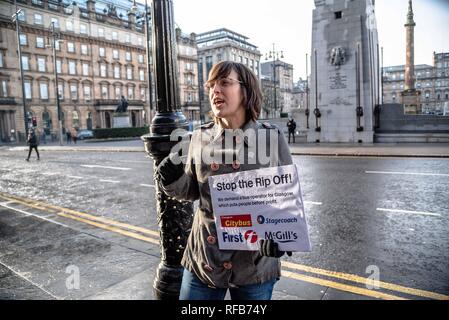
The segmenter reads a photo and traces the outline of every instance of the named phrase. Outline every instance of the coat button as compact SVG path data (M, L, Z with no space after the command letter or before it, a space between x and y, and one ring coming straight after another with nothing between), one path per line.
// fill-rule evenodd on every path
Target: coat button
M212 171L214 171L214 172L219 170L219 165L216 163L212 163L210 166Z
M214 245L216 242L216 238L212 236L208 236L207 238L207 242L212 245Z
M241 144L242 142L242 138L239 136L235 136L235 140L236 144Z
M206 264L206 265L203 266L203 269L208 272L212 272L213 270L213 268Z
M238 161L234 161L232 165L232 166L234 170L238 170L240 167L240 163Z
M225 262L223 265L224 268L228 270L232 269L232 263L230 262Z

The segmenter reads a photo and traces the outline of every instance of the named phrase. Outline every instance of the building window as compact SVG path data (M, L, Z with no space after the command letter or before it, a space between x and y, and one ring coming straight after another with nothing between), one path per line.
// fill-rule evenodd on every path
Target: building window
M60 28L59 21L59 19L55 17L52 17L51 19L51 23L53 24L55 28Z
M104 84L101 86L101 90L102 98L104 99L108 99L108 86Z
M46 83L41 83L39 84L40 90L40 98L43 100L48 100L48 84Z
M55 50L59 51L60 49L60 40L56 40L58 41L55 41Z
M75 51L75 44L72 42L68 42L67 45L67 51L71 53L74 53Z
M145 101L146 99L146 88L141 88L140 91L140 96L142 101Z
M8 97L8 89L7 80L1 80L1 96L4 97Z
M88 55L88 46L85 44L81 44L81 54L84 55Z
M98 28L98 36L100 37L104 37L104 28Z
M127 69L127 78L128 80L132 80L133 76L132 78L133 71L132 73L132 69L133 68L129 67Z
M78 100L78 85L76 84L70 84L70 95L72 100Z
M132 53L127 51L125 55L126 57L126 61L131 61L131 56L132 58L131 54Z
M86 85L84 87L84 97L85 101L90 101L91 99L91 87Z
M20 45L24 45L23 46L27 45L27 35L25 34L20 34L19 37Z
M115 79L119 79L120 77L120 66L114 66L114 77Z
M0 67L4 68L2 67L4 67L3 56L3 51L0 51Z
M143 38L142 37L138 37L138 44L139 46L143 46Z
M145 81L145 78L144 71L145 70L141 69L139 71L139 80L141 81Z
M87 26L84 24L80 24L80 32L81 34L85 34L89 33L87 31Z
M18 20L22 22L26 22L26 10L22 9L21 10L21 11L19 15L18 16Z
M59 98L60 100L64 100L64 85L62 84L58 84L58 92Z
M134 88L135 87L131 86L129 87L128 88L128 99L133 100L134 98Z
M106 65L102 64L100 66L100 76L102 77L106 77L107 75L107 69Z
M125 42L127 43L131 43L131 36L128 32L126 35L125 33Z
M342 17L342 11L336 11L338 12L334 12L335 19L341 19Z
M44 39L43 37L36 37L36 47L39 48L45 48L45 44Z
M43 57L39 57L37 58L38 66L38 71L41 72L46 72L46 59Z
M105 57L105 48L104 47L100 47L99 50L99 56L101 57Z
M39 14L35 13L34 16L34 24L42 25L43 23L43 18L41 14Z
M66 23L66 30L69 31L73 31L73 22L71 20L67 20Z
M32 91L31 82L27 81L24 82L25 92L25 98L29 100L33 99L32 98Z
M89 64L87 63L83 63L83 74L84 76L88 76L89 74Z
M23 70L29 70L29 57L27 56L22 56L22 66Z
M143 54L139 54L138 57L138 62L142 64L144 63L144 55Z
M56 63L56 69L57 73L61 73L62 71L62 64L61 60L57 60Z
M69 61L69 74L71 75L75 75L76 73L76 62L74 61Z
M120 99L121 97L121 87L119 86L115 86L115 97L116 99Z
M116 40L117 42L118 38L118 33L116 31L112 31L112 40Z
M118 60L119 58L119 51L115 49L113 51L113 59L114 59Z

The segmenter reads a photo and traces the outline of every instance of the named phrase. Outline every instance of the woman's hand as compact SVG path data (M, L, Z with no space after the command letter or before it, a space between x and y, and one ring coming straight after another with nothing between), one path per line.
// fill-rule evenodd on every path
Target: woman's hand
M178 157L178 154L171 154L165 158L159 165L157 170L159 174L161 182L164 186L168 186L178 180L184 173L184 164L180 161L173 161L171 157Z
M290 251L284 252L286 251L280 251L278 247L278 245L274 240L268 239L261 239L259 242L260 247L259 251L262 256L264 256L278 258L282 257L286 252L288 256L292 256L292 252Z

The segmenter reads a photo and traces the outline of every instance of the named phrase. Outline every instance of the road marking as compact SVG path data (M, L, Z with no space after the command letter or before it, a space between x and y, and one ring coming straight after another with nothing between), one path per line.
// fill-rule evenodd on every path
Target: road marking
M390 300L407 300L407 299L397 296L387 294L363 288L348 285L332 281L322 279L308 276L291 272L291 271L282 270L281 275L293 279L307 282L327 287L331 287L338 290L349 292L356 294L361 295L372 297L379 299Z
M92 225L102 229L110 231L143 241L148 242L159 245L159 240L143 236L133 232L131 232L101 223L92 221L71 215L65 212L57 212L56 214L59 216L85 223L86 224ZM5 205L1 205L4 207L21 213L28 216L32 216L42 220L56 224L62 226L66 228L74 229L66 225L50 219L22 210L12 207ZM139 227L135 227L136 229L140 229ZM154 233L158 235L155 231ZM115 223L118 225L119 223Z
M74 215L91 220L96 221L115 226L132 230L157 237L159 237L159 233L155 231L141 227L119 222L117 221L102 217L95 216L85 213L80 212L70 209L57 206L51 204L43 203L37 201L33 201L25 199L16 199L17 197L8 197L1 194L0 195L2 197L8 198L8 200L39 209L48 211L56 213L58 212L62 212L67 214Z
M316 202L308 201L304 201L304 204L315 205L322 205L322 202Z
M155 188L155 185L144 184L140 184L140 186L144 187L148 187Z
M442 217L442 215L437 213L424 212L418 211L412 211L402 210L390 209L378 208L375 210L384 212L403 213L409 214L424 215L429 216Z
M284 269L289 268L349 281L366 284L367 279L359 276L314 268L289 262L282 261L282 274L287 277L294 279L334 288L340 290L381 299L403 299L403 298L375 291L331 281L295 273ZM98 217L68 209L61 208L48 204L43 205L41 203L39 207L46 207L63 209L63 211L56 213L60 216L88 224L129 237L159 245L159 240L147 237L111 226L112 225L150 234L158 238L160 234L151 230L114 221L109 219ZM411 295L442 300L449 300L449 296L422 290L410 288L384 282L379 282L379 286L385 289L405 293ZM38 218L70 228L69 227L49 219L46 219L36 215L11 207L9 209L21 212L27 215L32 215ZM30 204L11 197L7 197L0 193L0 196L12 202L16 202L31 206ZM102 223L90 220L100 221L111 225L107 225Z
M445 174L429 173L423 173L405 172L394 172L376 171L365 171L365 173L370 174L381 174L400 175L409 175L428 176L440 176L449 177L449 174Z
M0 261L0 264L15 274L19 277L30 283L52 297L57 300L63 300L63 298L58 297L51 293L41 286L37 284L31 280L27 278L19 272L16 271L12 268Z
M108 180L106 180L100 179L100 182L104 182L116 184L121 182L120 181Z
M78 217L73 216L69 214L67 214L63 212L59 212L58 215L69 219L78 221L87 224L106 230L123 235L136 239L155 244L159 245L159 240L155 240L155 239L143 236L136 233L123 230L116 227L109 226L98 222L95 222Z
M66 176L69 178L81 180L85 178L78 176Z
M281 261L282 267L284 267L326 276L359 283L366 284L369 279L355 275L326 270L307 266L289 262L285 261ZM376 283L381 287L385 289L422 297L440 300L449 300L449 296L440 294L418 289L411 288L380 281Z
M1 206L6 205L7 205L13 202L11 201L6 201L8 202L0 203L0 205L3 205Z
M131 170L131 168L117 167L102 166L98 165L81 165L81 167L92 168L101 168L106 169L117 170L126 171Z
M6 208L11 210L16 211L23 214L28 216L32 216L36 218L62 226L66 228L70 228L70 227L66 225L55 221L51 219L34 214L23 210L6 205L0 205Z

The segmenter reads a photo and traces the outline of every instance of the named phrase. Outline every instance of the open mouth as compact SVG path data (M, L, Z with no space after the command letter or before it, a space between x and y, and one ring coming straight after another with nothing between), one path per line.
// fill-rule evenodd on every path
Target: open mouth
M217 98L216 97L213 101L214 105L218 107L220 107L222 104L223 106L224 100Z

